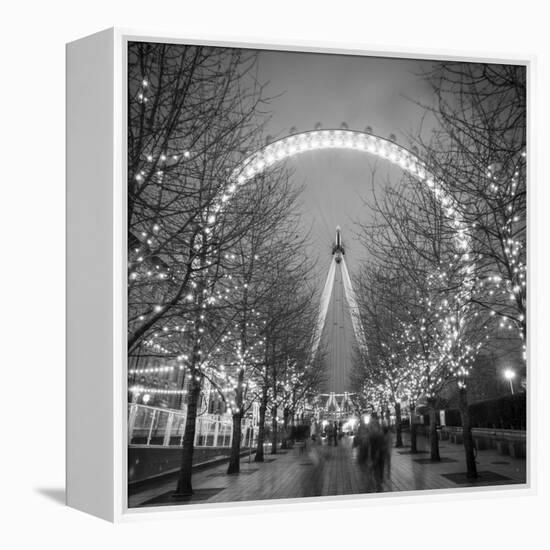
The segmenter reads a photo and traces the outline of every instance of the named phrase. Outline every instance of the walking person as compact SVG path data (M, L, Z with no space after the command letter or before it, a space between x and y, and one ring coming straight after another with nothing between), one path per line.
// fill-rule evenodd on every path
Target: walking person
M386 456L385 445L385 441L377 415L373 414L368 426L369 454L370 463L374 480L374 491L379 492L383 491L384 464Z
M329 422L326 428L327 441L327 445L332 445L333 437L333 424Z
M360 469L363 474L365 481L365 492L371 492L372 482L371 470L369 456L370 456L369 447L369 435L367 419L363 416L360 421L356 434L353 441L353 447L357 449L356 459Z
M384 447L384 462L385 468L384 475L387 480L391 480L391 459L393 444L391 433L389 426L385 425L383 429Z

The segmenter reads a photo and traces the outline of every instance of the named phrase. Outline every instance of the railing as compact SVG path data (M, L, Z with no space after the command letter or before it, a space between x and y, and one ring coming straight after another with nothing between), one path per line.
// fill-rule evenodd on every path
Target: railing
M472 436L477 449L479 450L490 449L496 449L499 454L509 455L516 458L525 458L527 451L527 436L525 430L494 429L490 428L471 428ZM441 426L438 430L442 440L449 439L451 442L461 444L463 441L463 431L462 427Z
M166 447L175 446L182 446L186 421L186 410L175 410L158 408L133 403L128 405L128 445L162 446ZM232 415L203 414L197 417L194 443L194 447L230 447L232 443ZM255 446L257 435L257 430L251 419L243 419L241 430L241 446Z

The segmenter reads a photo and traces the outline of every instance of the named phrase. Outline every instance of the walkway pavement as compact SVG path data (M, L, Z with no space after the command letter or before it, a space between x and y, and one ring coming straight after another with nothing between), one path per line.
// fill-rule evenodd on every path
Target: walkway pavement
M194 496L184 502L174 501L171 497L176 481L164 481L157 486L129 497L129 507L156 506L205 502L227 502L369 493L376 490L370 476L359 468L350 438L344 437L337 447L323 445L317 454L295 449L279 451L277 455L266 455L265 463L255 463L246 457L241 460L241 474L228 476L226 472L227 464L219 465L196 473L193 477ZM441 462L432 463L429 458L429 447L426 439L419 437L417 454L411 455L406 446L400 449L393 449L390 478L385 480L382 488L383 492L455 488L494 485L521 484L526 482L526 460L499 455L495 450L479 451L477 459L480 476L474 483L465 479L464 446L445 441L440 443Z

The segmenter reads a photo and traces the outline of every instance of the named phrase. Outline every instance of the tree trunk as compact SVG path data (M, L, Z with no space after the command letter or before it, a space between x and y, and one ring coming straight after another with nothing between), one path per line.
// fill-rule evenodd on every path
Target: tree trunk
M410 409L410 431L411 449L411 453L417 453L417 432L415 420L415 406L411 404Z
M474 479L478 477L474 451L474 444L472 436L470 418L467 397L467 391L464 387L459 390L459 405L461 416L463 432L463 441L467 470L467 479Z
M267 407L268 396L267 385L265 385L262 392L262 397L259 412L259 426L257 446L254 462L264 462L264 450L265 428L265 422Z
M395 426L396 438L395 447L402 447L403 445L402 435L401 412L401 407L400 403L396 401L394 405L395 407Z
M240 471L240 454L241 448L242 426L242 410L239 408L239 412L232 415L232 442L230 458L227 474L238 474Z
M289 412L288 410L285 406L283 413L283 431L282 438L281 449L288 449L288 438Z
M232 416L233 421L232 430L232 442L229 466L227 472L229 474L240 473L240 459L241 443L242 429L243 407L244 396L243 394L244 368L241 368L238 373L236 390L235 395L235 409Z
M277 425L277 406L273 406L272 409L272 433L271 435L272 439L272 443L271 454L276 454L277 452L277 441L278 437L277 430L278 426Z
M197 373L196 367L200 364L201 360L200 329L202 325L199 313L195 313L195 330L191 364L189 370L190 377L190 382L188 390L188 397L186 421L182 446L182 460L176 490L173 496L174 498L191 496L193 494L192 483L192 471L197 412L200 395L202 380ZM198 298L197 305L201 305L202 290L204 287L204 280L202 277L198 286L198 290L197 294ZM204 246L201 251L200 258L201 266L204 267L206 260L206 251ZM181 290L180 289L171 303L173 305L176 303ZM186 275L185 283L186 285L190 275L190 269ZM196 309L200 312L200 307Z
M428 399L429 413L429 430L430 452L432 461L440 461L439 446L437 430L435 401L432 399Z
M196 375L193 370L191 375L192 377L189 386L186 420L184 432L181 465L176 490L173 497L186 497L193 494L192 483L192 469L194 449L194 443L196 427L197 410L201 387L200 380L196 380Z

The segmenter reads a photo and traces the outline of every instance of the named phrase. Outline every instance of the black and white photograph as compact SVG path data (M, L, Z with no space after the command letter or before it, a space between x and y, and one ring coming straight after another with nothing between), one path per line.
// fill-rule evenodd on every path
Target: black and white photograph
M126 48L127 88L127 504L129 509L342 496L379 497L388 493L462 492L487 487L525 487L528 481L527 238L527 77L525 65L262 49L133 40Z
M3 4L2 189L3 480L0 547L48 550L148 549L219 550L363 549L454 550L542 548L550 501L547 357L550 353L549 207L550 46L543 2L497 0L359 2L216 0L205 2L113 0L24 0Z

